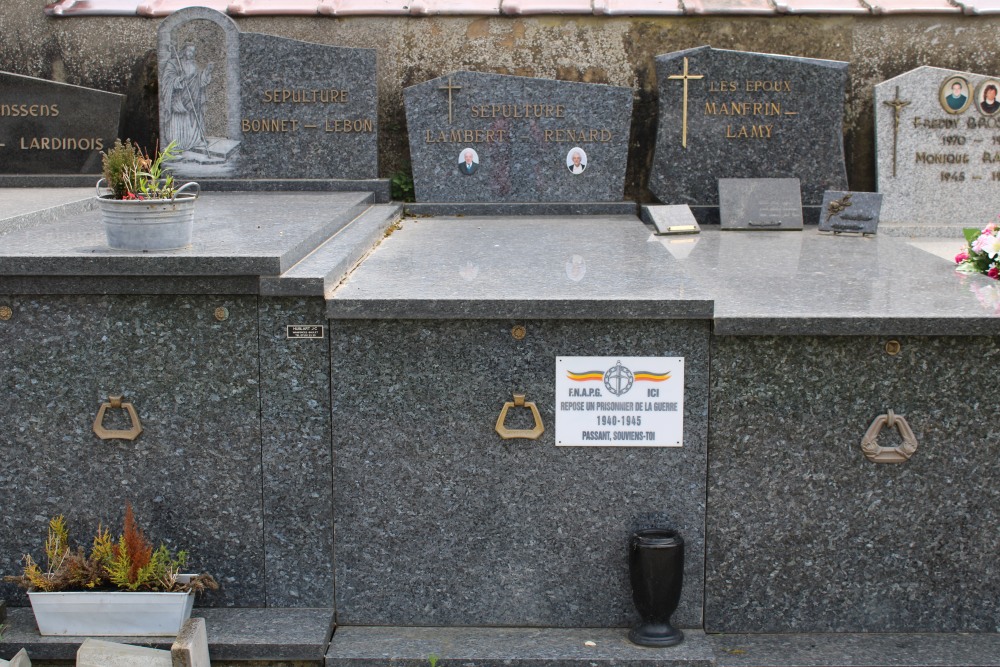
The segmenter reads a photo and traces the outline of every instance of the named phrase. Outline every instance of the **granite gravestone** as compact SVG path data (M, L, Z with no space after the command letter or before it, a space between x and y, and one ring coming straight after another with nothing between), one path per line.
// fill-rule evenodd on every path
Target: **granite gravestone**
M882 195L877 193L861 192L828 191L824 195L819 226L819 232L852 233L867 235L876 233L882 204Z
M100 174L102 165L100 152L112 144L117 136L123 96L107 92L4 72L0 72L0 172L7 174Z
M632 90L621 87L462 71L405 88L404 96L417 202L609 202L622 201L632 105Z
M263 34L241 33L230 17L208 8L194 7L177 11L160 24L158 41L161 141L177 141L184 152L170 167L180 176L218 178L261 178L368 179L377 177L377 103L375 77L376 52L372 49L332 47Z
M800 183L799 179L719 179L718 186L721 225L723 229L776 230L802 230L803 224Z
M995 221L1000 210L1000 101L997 94L1000 89L1000 76L996 77L924 66L879 84L875 88L876 136L878 190L883 196L881 223L947 226L981 226Z
M689 204L700 221L715 222L714 209L717 205L717 178L799 178L808 221L817 221L824 190L847 188L842 133L844 92L847 79L847 63L843 62L715 49L705 46L656 57L659 98L659 121L649 189L664 204Z

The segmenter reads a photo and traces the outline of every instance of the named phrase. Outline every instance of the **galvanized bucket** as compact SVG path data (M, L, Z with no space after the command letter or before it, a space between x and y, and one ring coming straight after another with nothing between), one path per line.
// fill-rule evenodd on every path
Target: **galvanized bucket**
M111 248L136 251L157 251L183 248L191 244L194 206L200 192L200 185L195 182L188 183L178 189L172 199L154 200L118 200L102 195L103 178L97 182L98 204L101 211L108 244Z

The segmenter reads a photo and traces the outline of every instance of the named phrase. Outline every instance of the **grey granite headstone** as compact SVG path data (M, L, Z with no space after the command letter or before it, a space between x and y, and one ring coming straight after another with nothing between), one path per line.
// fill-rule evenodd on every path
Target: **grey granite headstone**
M4 72L0 72L0 174L99 174L101 170L101 151L112 144L117 136L123 95Z
M803 222L800 183L797 178L784 179L720 179L718 185L721 224L723 229L780 230L802 230Z
M224 14L201 6L176 11L159 27L158 50L160 86L160 120L162 143L176 140L185 153L170 165L174 172L186 177L280 179L369 179L377 177L377 100L375 78L376 50L325 46L265 34L241 33L234 22Z
M689 206L685 205L642 205L641 210L641 217L644 222L654 225L658 234L694 234L700 232L700 228Z
M818 230L822 232L842 233L875 234L878 226L883 195L877 193L861 192L827 191L824 196Z
M996 93L1000 88L1000 77L923 66L878 84L875 89L876 134L878 189L883 195L881 222L897 225L978 226L995 221L1000 207L1000 102ZM960 95L953 96L956 84Z
M404 97L417 202L579 202L622 201L632 105L632 90L621 87L462 71L405 88Z
M773 178L796 177L801 180L803 204L818 208L825 190L847 188L842 135L844 94L847 78L847 62L833 61L715 49L705 46L658 56L656 62L659 97L659 121L649 189L664 204L690 204L700 221L715 220L706 208L718 206L716 180L723 178Z

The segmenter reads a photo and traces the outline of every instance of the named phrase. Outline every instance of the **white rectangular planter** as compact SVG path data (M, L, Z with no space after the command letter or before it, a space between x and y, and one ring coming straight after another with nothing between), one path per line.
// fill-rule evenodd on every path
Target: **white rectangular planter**
M189 618L193 607L194 594L190 592L32 592L28 593L40 635L103 636L176 636L184 622Z

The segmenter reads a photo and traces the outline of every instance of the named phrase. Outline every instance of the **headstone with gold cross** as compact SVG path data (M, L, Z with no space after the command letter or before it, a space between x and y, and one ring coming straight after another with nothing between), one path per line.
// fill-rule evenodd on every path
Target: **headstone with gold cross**
M655 151L648 189L664 204L688 204L701 223L718 222L718 180L725 178L798 178L801 182L804 221L817 222L824 191L847 189L842 132L847 66L844 62L716 49L704 46L656 57L659 109Z

